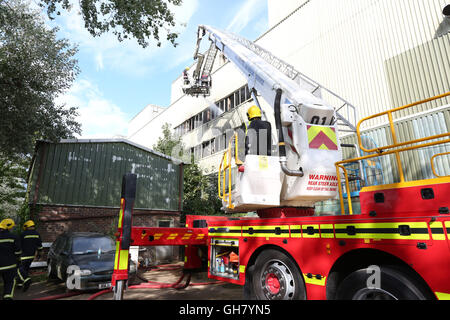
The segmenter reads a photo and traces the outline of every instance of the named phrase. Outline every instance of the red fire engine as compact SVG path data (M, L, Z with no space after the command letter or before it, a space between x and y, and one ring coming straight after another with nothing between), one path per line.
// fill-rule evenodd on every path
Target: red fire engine
M237 134L230 140L219 169L219 195L227 213L256 211L258 217L225 217L186 216L186 228L160 228L132 227L132 208L134 199L136 176L129 174L124 177L118 233L115 268L112 281L116 299L121 299L128 275L128 250L130 245L139 246L175 245L185 246L185 271L202 267L201 247L207 248L207 265L209 278L225 281L243 286L245 297L251 299L283 300L296 299L357 299L361 300L418 299L450 299L450 279L446 274L450 269L450 176L440 176L434 164L437 157L447 156L450 152L434 154L429 160L435 179L406 181L402 156L404 152L450 143L450 132L413 140L398 142L394 122L395 113L420 104L450 96L450 92L439 96L388 111L360 120L356 126L340 115L336 108L329 107L313 93L318 89L332 93L299 73L258 46L234 35L201 25L199 29L199 40L207 31L214 45L209 51L220 50L246 74L256 104L258 91L267 101L274 101L274 111L278 134L278 152L277 156L247 155L244 162L239 159ZM359 193L361 208L359 213L353 213L348 165L373 161L382 156L393 156L399 178L398 183L370 185L360 177L363 186ZM392 144L371 149L364 146L360 126L371 119L388 116ZM342 160L338 132L338 120L354 129L359 142L356 147L367 154L353 159ZM315 202L333 198L339 195L341 215L316 215L313 206ZM206 90L194 86L185 93L195 95ZM210 71L207 57L203 66ZM341 99L348 108L353 106ZM302 83L295 82L301 75ZM306 82L311 90L305 90Z

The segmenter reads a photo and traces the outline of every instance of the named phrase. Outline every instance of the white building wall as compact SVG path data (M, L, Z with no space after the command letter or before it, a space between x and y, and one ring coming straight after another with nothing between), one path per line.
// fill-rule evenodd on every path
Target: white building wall
M292 65L298 70L349 101L358 108L360 118L397 106L439 94L450 90L450 34L438 39L433 39L434 33L442 19L442 9L446 4L446 0L319 0L301 1L285 0L281 1L268 0L270 25L277 24L255 42ZM245 79L231 63L224 64L219 54L212 77L213 87L209 98L193 98L182 94L180 76L172 83L171 106L145 125L127 138L150 148L161 135L161 126L167 122L174 128L188 119L245 84ZM211 127L217 126L218 120L183 135L183 142L188 149L214 137ZM217 169L222 153L218 153L201 159L199 163L208 173ZM250 102L239 107L240 117L236 112L221 116L235 119L233 123L245 118L245 111L250 106ZM272 111L268 103L261 100L262 105L274 127ZM398 73L415 79L398 79L393 76ZM288 14L287 19L279 18Z
M163 107L158 106L150 104L149 104L141 111L131 120L130 121L128 127L128 136L132 135L143 127L145 126L152 120L161 112L166 109Z
M306 2L308 2L311 0L268 0L268 18L269 28L271 28L278 23L293 11L300 6Z
M432 40L442 18L442 10L447 0L311 0L293 15L281 23L273 30L264 35L257 43L282 59L290 63L303 73L340 95L358 108L360 118L398 106L393 103L386 71L386 61L427 42L436 43L431 56L437 55L436 62L442 73L434 86L427 86L427 79L417 80L415 92L409 89L406 83L402 91L410 91L409 97L405 97L404 102L408 103L440 94L450 89L448 80L450 75L449 52L449 35L437 40ZM415 65L425 66L422 70L427 73L434 74L433 66L429 66L425 54L418 54L404 61L403 67L407 69Z

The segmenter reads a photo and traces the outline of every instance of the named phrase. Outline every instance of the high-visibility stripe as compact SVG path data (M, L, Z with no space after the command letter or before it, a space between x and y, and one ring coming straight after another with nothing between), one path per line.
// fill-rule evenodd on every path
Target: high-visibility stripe
M175 239L178 235L178 233L172 233L174 234L170 234L168 238L167 236L167 240L171 240Z
M30 259L34 259L34 256L27 256L19 258L21 259L21 261Z
M22 282L25 282L25 280L20 271L20 268L19 270L18 268L17 273L19 277Z
M282 238L286 237L297 238L320 238L372 239L415 240L430 240L429 228L427 222L384 222L378 223L373 222L369 223L322 224L286 225L250 226L242 226L242 236L249 237L273 237ZM240 227L214 227L209 229L209 236L241 236ZM444 228L441 222L433 222L429 224L433 239L438 240L445 240ZM450 221L446 221L445 225L449 234L450 226Z
M219 226L215 227L209 228L208 233L209 236L229 236L234 234L235 235L240 235L241 233L241 227L229 226Z
M124 198L121 198L120 208L119 215L118 224L118 228L121 228L122 227L123 211L124 213L123 208L123 204L125 200Z
M438 300L450 300L450 294L448 293L435 292L436 296L437 296Z
M328 127L317 126L313 126L307 125L307 132L309 147L310 149L333 150L338 150L338 146L336 133L334 128Z
M303 238L318 238L320 237L319 226L317 225L302 225L302 230Z
M246 266L244 265L240 265L239 268L239 272L241 273L245 273Z
M322 238L334 238L334 231L333 224L321 224L320 227L320 233Z
M117 270L118 268L118 262L120 251L120 241L116 241L116 248L115 255L114 270Z
M161 233L157 233L152 236L154 236L154 240L158 240L165 234Z
M447 233L448 240L450 240L450 221L446 221L445 224L445 226Z
M0 243L14 243L14 239L8 239L10 238L6 239L0 239Z
M9 298L11 298L12 299L14 295L14 291L16 284L16 279L14 279L13 282L13 284L11 292L8 294L4 294L3 297L4 299Z
M242 228L242 232L244 236L251 237L273 237L278 238L289 237L289 226L287 225L272 226L268 225L270 226L245 226Z
M310 284L322 286L325 286L326 281L326 277L325 276L317 275L313 275L309 273L304 274L304 280L306 284Z
M445 240L445 236L442 222L438 221L434 221L429 223L430 224L430 228L432 235L432 239L435 240Z
M301 226L299 225L291 225L290 228L291 238L301 238L302 234L301 230Z
M39 238L39 235L28 235L24 236L24 239L33 238Z
M120 250L119 263L118 269L120 270L124 270L128 269L129 251L127 250Z
M12 265L1 267L0 266L0 270L6 270L11 269L17 267L17 264L14 264Z
M428 227L426 222L405 222L403 223L372 223L350 224L336 224L335 227L336 238L343 238L368 239L366 238L375 239L387 239L400 240L404 239L411 240L429 240L430 238L428 231Z
M363 187L360 192L379 191L383 190L392 189L411 187L423 186L435 184L450 183L450 177L445 177L443 178L428 179L412 181L402 182L392 184L384 185L378 185Z

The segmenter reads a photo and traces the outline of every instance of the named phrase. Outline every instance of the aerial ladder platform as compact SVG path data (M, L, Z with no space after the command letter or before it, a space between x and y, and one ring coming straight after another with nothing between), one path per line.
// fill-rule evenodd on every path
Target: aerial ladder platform
M272 108L275 120L278 152L272 156L247 154L243 160L237 156L238 136L234 135L230 140L221 160L218 177L218 193L225 213L256 211L258 217L213 216L209 217L188 215L185 228L149 228L132 226L132 211L137 176L130 174L124 177L116 245L116 260L112 283L116 299L122 299L127 284L128 246L185 245L185 270L194 270L204 264L198 249L207 247L207 277L241 285L246 299L280 300L311 299L399 300L406 299L450 299L450 278L442 275L442 270L450 270L450 175L436 171L436 158L449 157L449 152L435 154L429 160L435 179L406 181L401 154L424 148L450 145L450 132L398 142L393 120L394 114L425 103L450 97L450 92L377 114L357 121L356 108L338 95L309 78L256 44L231 33L200 25L194 58L199 62L196 71L197 81L204 73L209 75L208 81L192 83L184 93L196 96L210 92L212 59L219 51L246 76L255 103L259 106L258 97L262 97ZM361 176L361 212L353 212L349 189L350 176L346 165L392 155L401 181L394 184L367 185ZM391 144L370 148L362 143L361 125L372 119L387 116ZM314 203L329 199L339 199L341 211L338 216L315 216ZM355 133L358 145L340 145L339 132ZM198 53L201 40L207 34L211 44L206 56ZM356 148L357 158L343 160L341 148Z

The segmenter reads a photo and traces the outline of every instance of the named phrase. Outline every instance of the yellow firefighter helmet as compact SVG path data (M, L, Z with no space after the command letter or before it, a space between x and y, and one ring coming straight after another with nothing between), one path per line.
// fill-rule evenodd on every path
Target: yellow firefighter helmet
M31 220L29 220L25 222L23 226L24 231L25 230L31 227L34 227L35 225L35 223Z
M248 119L251 120L254 118L259 117L260 119L261 115L261 111L255 104L248 109L247 114Z
M5 219L0 222L0 228L3 229L9 230L13 228L15 225L14 221L12 219L8 218Z

